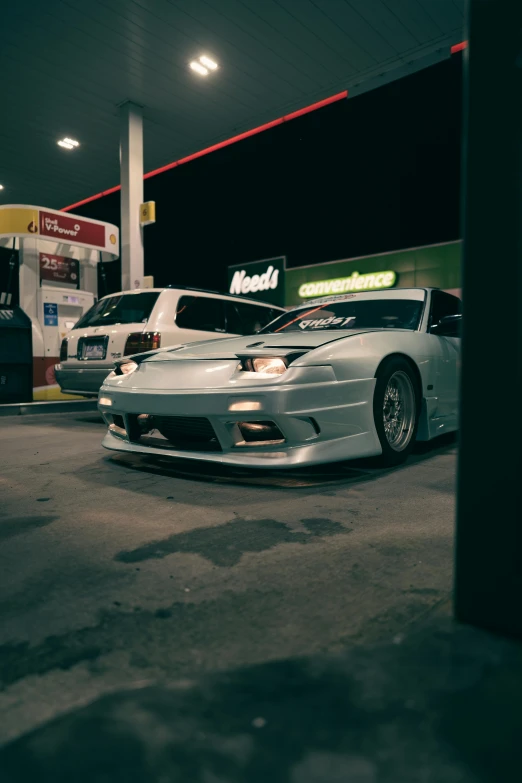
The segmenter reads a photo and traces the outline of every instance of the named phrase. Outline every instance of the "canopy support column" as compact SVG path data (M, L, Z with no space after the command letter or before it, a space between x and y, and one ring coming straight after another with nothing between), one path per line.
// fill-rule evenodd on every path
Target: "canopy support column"
M469 47L466 53L465 76L463 196L463 319L461 393L461 420L458 483L455 593L455 612L457 620L514 637L522 637L522 214L522 3L511 0L469 0Z
M121 209L121 239L122 285L123 290L138 288L144 273L144 260L143 237L140 221L140 206L143 202L143 124L142 107L127 101L120 108L121 122L120 145Z

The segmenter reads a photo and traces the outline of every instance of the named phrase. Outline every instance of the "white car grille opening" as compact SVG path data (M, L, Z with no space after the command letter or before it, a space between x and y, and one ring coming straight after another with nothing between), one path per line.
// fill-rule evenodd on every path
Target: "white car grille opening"
M127 437L127 432L125 427L125 423L124 419L122 415L114 414L108 414L108 421L112 420L112 423L110 423L109 428L112 433L120 437L125 438Z
M285 439L279 427L272 421L253 421L249 422L241 421L236 423L243 439L235 445L243 447L247 446L272 445L284 443Z

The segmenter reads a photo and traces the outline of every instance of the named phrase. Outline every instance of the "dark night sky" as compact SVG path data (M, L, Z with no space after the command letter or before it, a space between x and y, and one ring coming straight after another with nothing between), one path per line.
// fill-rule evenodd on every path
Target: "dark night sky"
M292 121L146 181L144 199L157 201L157 224L145 228L145 273L154 275L156 285L181 284L223 290L227 265L286 254L289 267L451 240L459 238L460 147L462 84L462 59L459 55L411 76ZM75 210L79 214L119 224L119 192ZM109 290L119 289L119 262L109 265Z

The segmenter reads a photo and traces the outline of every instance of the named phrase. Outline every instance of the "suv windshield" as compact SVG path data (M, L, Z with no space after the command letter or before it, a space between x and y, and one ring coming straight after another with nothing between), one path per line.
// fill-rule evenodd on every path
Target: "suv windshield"
M97 302L78 322L74 328L81 328L93 326L138 323L146 323L149 317L160 292L149 292L131 293L104 298Z
M314 304L286 313L263 329L260 333L271 333L297 331L311 331L333 329L366 329L391 328L415 330L418 328L424 302L416 299L377 298L369 299L340 300Z

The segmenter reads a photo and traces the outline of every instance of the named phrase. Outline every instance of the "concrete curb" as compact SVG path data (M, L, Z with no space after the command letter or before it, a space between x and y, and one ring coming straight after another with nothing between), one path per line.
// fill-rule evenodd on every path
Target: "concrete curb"
M47 401L27 403L20 403L0 405L0 417L7 416L65 413L76 412L89 412L97 410L97 399L90 399L88 400L77 400Z

